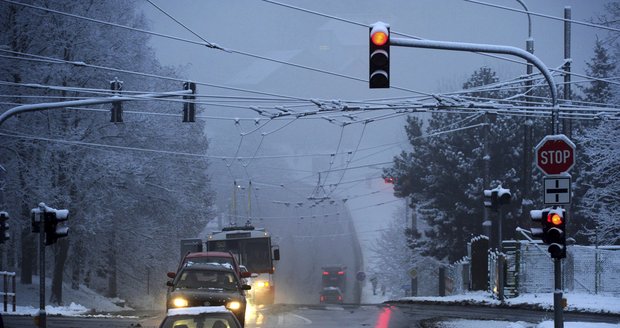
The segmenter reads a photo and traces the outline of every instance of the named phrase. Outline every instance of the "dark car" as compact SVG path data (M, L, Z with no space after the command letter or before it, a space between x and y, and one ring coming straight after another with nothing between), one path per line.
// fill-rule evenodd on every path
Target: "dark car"
M183 257L178 266L177 271L178 273L183 266L204 263L217 263L230 266L239 278L246 278L250 277L251 273L242 273L239 265L236 259L231 252L221 252L210 251L206 252L192 252L188 253ZM173 279L176 275L176 272L168 272L168 277Z
M336 265L330 266L323 267L322 278L322 288L331 287L338 287L341 291L345 291L346 287L346 272L347 266Z
M202 307L180 308L170 309L159 327L160 328L241 328L242 326L233 313L222 306L211 306L207 307Z
M208 263L206 264L197 264L184 266L178 273L173 281L170 281L166 284L171 287L167 296L167 309L206 306L223 306L232 311L243 326L245 318L246 300L243 292L250 289L250 286L241 284L239 279L234 271L228 266L215 263Z
M343 302L343 296L341 290L337 287L326 287L321 291L320 296L320 303L342 304Z

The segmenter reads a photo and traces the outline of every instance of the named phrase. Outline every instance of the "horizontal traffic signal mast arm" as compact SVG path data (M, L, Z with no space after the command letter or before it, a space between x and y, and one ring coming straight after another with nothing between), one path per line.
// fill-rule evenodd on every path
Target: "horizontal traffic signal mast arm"
M557 90L550 72L541 60L532 54L526 51L516 47L497 45L481 44L454 42L427 40L422 40L399 38L390 38L390 46L398 46L419 48L434 49L462 51L504 54L513 55L524 59L531 63L539 69L545 78L551 90L552 105L555 107L557 104Z
M9 118L14 115L26 112L45 110L48 109L61 108L73 106L83 106L101 104L112 103L120 101L126 101L141 100L153 98L162 98L179 96L192 94L193 90L180 90L178 91L143 94L128 96L116 96L100 98L87 99L68 101L48 103L30 104L13 107L0 115L0 125Z

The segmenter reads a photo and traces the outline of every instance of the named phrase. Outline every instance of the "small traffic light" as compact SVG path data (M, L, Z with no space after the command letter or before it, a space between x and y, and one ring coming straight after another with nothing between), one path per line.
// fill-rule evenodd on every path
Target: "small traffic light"
M10 239L9 226L8 222L7 221L9 220L9 216L7 212L3 211L1 212L0 213L0 243L4 243L6 241Z
M389 25L382 22L376 22L369 27L369 88L389 88L390 85L389 80L390 65L389 64L390 42L390 30Z
M122 106L122 102L113 102L112 105L111 114L111 118L110 122L115 123L122 123L123 121L122 115L123 113ZM118 95L122 89L123 82L115 78L115 80L114 81L110 81L110 87L114 94Z
M530 228L530 231L532 235L532 237L537 238L543 239L543 243L545 238L544 231L544 225L542 221L543 214L543 210L531 210L530 213L530 217L533 222L538 225L540 226L538 227L534 227Z
M183 103L183 122L195 122L195 102L194 104L196 89L196 84L192 82L184 82L183 86L184 90L192 90L192 95L188 96L183 96L183 100L188 100Z
M543 212L544 235L543 240L547 244L549 244L548 250L552 258L559 259L566 257L566 236L565 231L566 227L565 212L564 208L554 208L545 210Z
M495 188L490 190L483 190L484 198L484 206L493 210L497 211L500 205L506 205L510 203L511 199L511 193L509 189L505 189L500 185Z
M45 245L51 245L56 243L57 239L68 236L68 227L64 226L59 227L58 224L68 220L69 211L65 209L58 210L50 208L48 208L44 214L44 229L45 235Z
M42 213L39 208L33 208L31 211L31 227L33 233L40 233L40 227L41 213Z

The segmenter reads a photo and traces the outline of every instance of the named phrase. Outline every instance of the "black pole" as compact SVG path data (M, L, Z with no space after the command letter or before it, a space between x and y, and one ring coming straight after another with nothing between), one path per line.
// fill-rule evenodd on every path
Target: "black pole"
M554 259L554 278L555 282L554 299L554 328L564 328L563 321L563 314L562 299L563 295L562 290L561 262L561 259Z
M40 283L39 322L39 328L46 328L45 296L45 230L44 222L45 218L45 204L40 202L39 206L40 212L36 214L39 215L39 223L40 229L39 236L39 269Z
M564 8L564 56L565 60L564 71L564 93L563 98L568 101L572 100L571 99L571 41L571 7L568 6ZM569 118L565 118L563 121L563 133L570 138L572 135L572 120Z

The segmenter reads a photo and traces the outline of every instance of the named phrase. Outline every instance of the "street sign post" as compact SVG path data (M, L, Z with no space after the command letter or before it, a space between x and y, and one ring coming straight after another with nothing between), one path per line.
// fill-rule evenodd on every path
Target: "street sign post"
M574 166L575 158L575 144L563 134L558 135L546 135L535 148L535 152L536 166L546 175L557 175L569 171Z
M564 176L547 176L543 178L544 183L544 205L566 205L571 203L571 177L568 175Z

